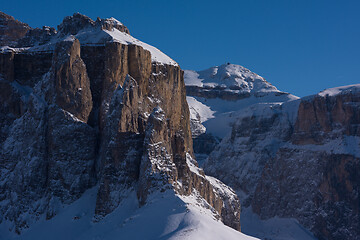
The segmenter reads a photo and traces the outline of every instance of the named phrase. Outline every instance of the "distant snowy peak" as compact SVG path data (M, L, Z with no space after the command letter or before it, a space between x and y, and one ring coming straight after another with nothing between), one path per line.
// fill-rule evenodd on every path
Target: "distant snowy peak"
M224 137L231 129L232 123L241 115L238 111L244 112L245 109L253 105L268 103L278 104L299 99L298 97L288 93L280 91L273 85L257 74L242 66L228 63L218 66L212 67L206 70L200 71L184 70L184 78L187 94L187 99L190 111L191 121L191 128L193 136L196 137L206 132L211 134L220 138Z
M193 86L200 87L208 89L217 89L234 92L235 93L272 92L280 92L277 88L268 82L262 77L239 65L231 64L227 63L219 66L212 67L208 69L201 71L196 72L191 70L185 70L184 78L186 86Z
M318 94L318 95L322 97L329 96L335 96L341 94L356 93L360 93L360 84L356 84L352 85L342 86L339 87L331 88L324 90Z

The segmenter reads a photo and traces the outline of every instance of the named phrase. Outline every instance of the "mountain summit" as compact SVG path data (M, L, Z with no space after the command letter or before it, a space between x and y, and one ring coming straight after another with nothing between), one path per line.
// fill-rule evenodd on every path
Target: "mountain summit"
M280 91L274 86L262 77L239 65L227 63L219 66L212 67L202 71L184 70L184 78L190 111L191 127L192 135L194 139L194 150L198 160L202 161L214 149L221 139L227 135L231 130L232 124L236 121L237 113L252 105L261 103L266 104L277 102L284 102L298 99L298 97L288 93Z
M240 232L240 203L233 190L214 178L206 176L198 166L193 154L189 115L182 70L177 63L156 48L140 41L130 35L128 29L114 18L93 20L76 12L73 16L66 17L57 30L47 27L40 29L27 29L26 33L3 40L0 55L1 62L0 77L0 150L0 219L1 239L87 239L91 238L108 239L177 239L202 237L208 239L250 239ZM6 32L11 32L14 24L8 24Z

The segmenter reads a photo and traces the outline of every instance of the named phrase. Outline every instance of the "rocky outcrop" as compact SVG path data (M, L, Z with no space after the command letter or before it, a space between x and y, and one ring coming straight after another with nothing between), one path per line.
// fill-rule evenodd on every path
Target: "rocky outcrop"
M6 14L2 12L0 12L0 46L15 46L18 40L24 37L25 35L31 28L26 24L14 19L13 17Z
M53 68L55 80L55 89L56 95L55 103L61 108L69 112L82 121L87 122L90 113L92 109L92 97L90 87L90 81L87 74L86 67L80 56L80 42L76 39L71 39L71 41L64 41L57 44L54 54L53 61Z
M19 39L17 43L16 47L31 47L37 45L43 45L50 41L51 37L55 35L57 31L53 28L48 26L44 26L41 28L30 29L23 38Z
M67 34L75 35L80 31L84 29L93 27L95 23L92 19L86 16L79 13L74 13L73 16L68 16L64 18L62 23L61 24L57 26L58 32L62 34L63 35L69 35Z
M16 82L17 82L23 86L35 87L36 83L40 81L43 75L48 72L51 66L52 62L52 52L40 52L36 54L29 52L22 52L18 53L15 49L7 49L0 53L0 73L4 79L13 82L16 78Z
M113 28L117 29L122 32L129 34L131 34L130 33L127 27L121 23L121 22L114 18L110 18L106 19L97 18L96 23L96 24L101 25L101 28L107 30L111 31Z
M92 28L96 26L97 26L104 30L108 30L112 31L115 28L122 32L124 32L128 34L130 34L128 28L122 24L122 23L117 20L113 18L103 19L99 18L98 17L96 21L94 21L90 18L82 14L78 13L74 13L73 16L69 16L65 17L62 23L58 26L58 30L61 34L66 35L70 34L75 36L78 32L87 28Z
M359 110L359 86L350 86L337 89L328 90L319 94L281 105L263 106L253 106L253 109L243 114L234 126L231 134L222 141L217 149L211 154L207 163L204 168L207 173L217 177L238 191L244 205L249 206L263 219L274 217L290 217L298 219L301 224L311 231L320 239L356 239L359 235L359 196L358 191L360 159L360 137L358 129L360 125ZM324 94L335 90L336 94Z
M34 45L27 49L19 48L7 48L0 54L1 66L10 66L7 71L2 69L0 83L7 88L1 88L0 102L4 103L0 108L1 129L0 174L0 221L13 223L11 231L19 233L45 215L47 219L54 217L63 205L72 203L91 187L98 186L94 220L99 221L117 208L130 192L136 192L141 207L151 194L169 190L180 196L196 195L216 217L231 227L240 230L240 204L234 192L217 180L209 180L198 167L193 155L188 106L186 100L183 72L175 62L155 48L151 48L130 36L127 28L115 19L99 19L95 21L79 13L66 18L58 27L58 32L44 29L46 37L31 41L32 31L19 43L26 45ZM118 38L112 36L114 31Z
M360 100L359 94L350 92L348 93L335 96L331 96L327 95L323 96L319 95L311 99L307 100L305 99L299 104L298 117L294 127L294 134L296 135L293 140L295 144L303 145L304 144L321 144L329 138L333 139L343 136L341 135L356 136L360 136L360 130L359 126L360 118L360 112L356 111L356 105Z
M167 188L171 188L171 184L178 185L176 183L178 175L177 169L172 157L172 150L169 139L168 130L165 113L161 108L155 108L150 116L145 133L144 146L144 153L142 157L140 166L139 185L137 192L141 204L144 204L149 193L159 188L164 192Z

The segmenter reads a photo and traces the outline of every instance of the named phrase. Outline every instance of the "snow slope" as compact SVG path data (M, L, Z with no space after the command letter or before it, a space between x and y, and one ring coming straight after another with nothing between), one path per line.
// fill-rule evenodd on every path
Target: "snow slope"
M192 120L200 121L206 129L206 132L218 137L223 138L231 130L231 126L236 120L236 111L241 111L252 105L260 103L280 103L298 99L296 96L279 91L276 87L267 82L264 78L239 65L228 64L223 65L209 68L209 69L197 72L190 70L184 70L184 80L187 87L198 87L199 93L188 94L187 99ZM212 91L214 94L210 97L206 97L203 93L208 93ZM225 94L231 94L232 98L227 98Z
M339 86L341 87L330 88L323 91L318 94L318 95L323 97L327 95L330 96L334 96L339 94L354 93L359 93L360 91L360 84L353 84L355 85Z
M173 191L169 191L162 193L156 193L149 196L147 204L139 208L137 197L135 192L131 192L128 196L115 211L107 216L101 222L94 222L92 218L94 214L93 209L95 209L96 200L97 186L85 192L82 197L72 204L64 207L56 216L49 220L42 219L33 225L30 229L26 230L19 236L6 230L6 223L0 224L0 232L5 234L0 235L0 240L21 239L25 240L35 239L40 240L51 239L55 240L70 239L86 240L91 239L111 240L116 239L150 240L155 239L163 240L167 239L178 240L191 239L222 240L229 240L233 239L244 240L257 239L245 235L231 228L226 226L220 221L214 218L212 212L208 209L203 208L203 204L200 199L194 194L187 196L181 196L175 195Z
M252 211L251 207L247 208L243 208L241 213L242 219L242 228L244 229L244 233L253 236L257 237L261 239L282 240L316 240L312 233L307 230L299 224L298 220L291 218L281 218L277 217L264 220L260 219L259 216Z

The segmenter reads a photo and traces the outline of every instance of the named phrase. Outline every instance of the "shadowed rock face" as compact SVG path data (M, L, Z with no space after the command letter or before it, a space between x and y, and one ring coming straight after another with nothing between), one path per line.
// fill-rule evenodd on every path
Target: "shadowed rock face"
M98 220L115 210L127 194L132 191L137 191L140 205L145 204L148 194L170 188L178 194L188 195L197 192L214 210L214 214L226 224L240 231L240 204L234 192L217 180L209 179L198 166L193 158L189 116L182 71L178 65L168 65L152 61L151 53L140 46L108 41L92 45L83 45L71 34L75 34L85 28L104 29L108 30L115 28L128 34L127 28L114 19L99 19L95 22L84 15L75 14L65 18L58 28L59 32L49 36L49 40L59 39L54 48L43 51L11 49L0 54L1 66L9 66L8 70L1 68L0 91L0 105L1 135L0 168L2 172L0 176L0 221L7 220L14 223L12 230L19 233L45 214L48 219L57 214L59 207L63 204L69 204L77 199L88 189L95 185L99 186L94 218Z
M29 30L24 37L18 40L17 47L30 47L36 45L42 45L50 41L51 37L55 35L56 34L56 30L54 28L46 26L41 27L43 28L39 28L31 29Z
M57 27L59 32L64 35L68 35L69 34L74 35L76 34L83 29L95 26L95 22L90 18L86 16L79 13L76 13L72 15L74 16L68 16L64 18L62 23Z
M242 201L245 206L250 206L263 219L274 217L290 217L298 219L301 224L310 230L320 239L356 239L359 235L359 202L360 138L359 129L360 123L359 112L360 100L359 91L347 91L333 96L325 95L318 95L307 97L296 102L285 103L281 106L271 106L267 114L242 117L234 126L231 135L222 141L217 149L210 154L209 160L204 168L207 173L217 177L235 189L244 194ZM297 114L295 120L291 112L295 110Z
M0 12L0 46L15 46L17 41L20 39L25 36L25 35L31 28L26 24L14 19L13 17L6 14L2 12Z

